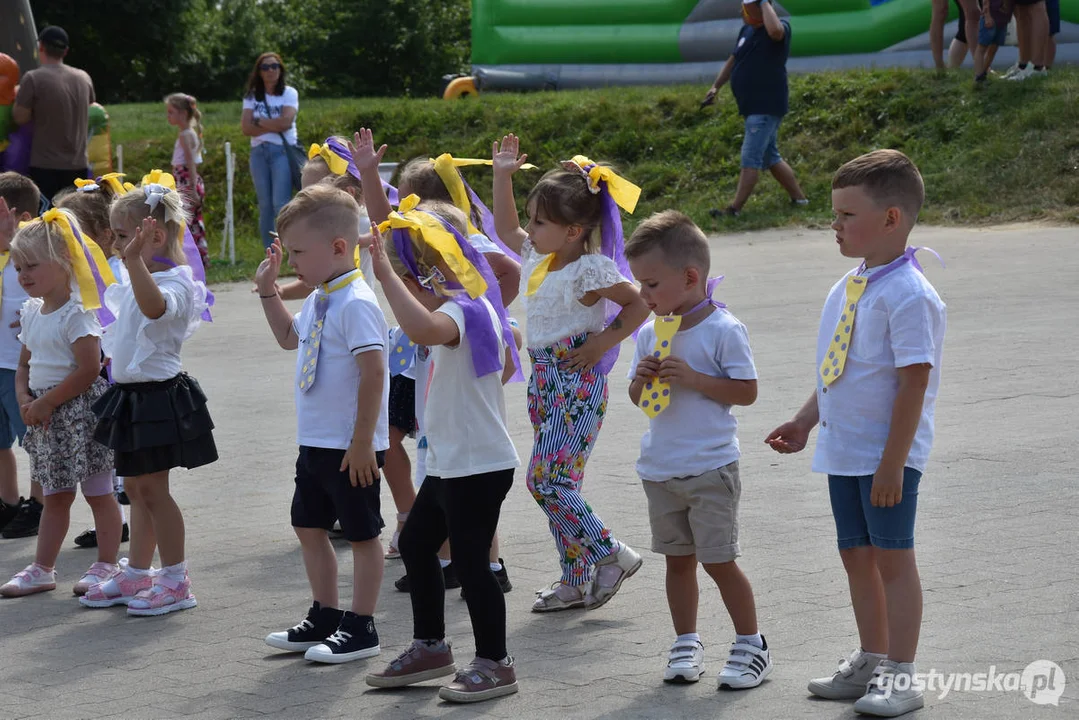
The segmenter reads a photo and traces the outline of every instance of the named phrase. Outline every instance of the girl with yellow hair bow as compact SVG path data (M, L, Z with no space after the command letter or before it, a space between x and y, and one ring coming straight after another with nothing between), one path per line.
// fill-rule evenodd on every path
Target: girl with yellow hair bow
M11 253L21 284L30 297L22 307L19 340L24 343L15 382L22 418L28 428L24 445L30 457L32 481L41 484L45 498L34 562L0 588L0 596L20 596L56 589L56 559L68 531L70 510L78 486L92 509L98 533L98 559L73 587L76 595L116 573L122 521L112 482L113 453L93 439L95 416L91 406L106 393L109 384L100 376L102 323L92 310L101 308L101 292L113 277L98 248L82 238L76 220L65 211L53 209L37 220L24 224L13 238Z
M523 257L521 288L527 315L527 345L534 365L527 394L534 431L534 445L527 475L528 488L548 518L562 565L562 577L535 599L534 613L604 605L642 564L640 556L613 536L580 493L584 467L600 430L607 406L607 376L616 358L619 344L644 322L650 312L633 283L622 253L622 228L619 207L633 212L640 189L610 170L579 155L543 177L528 196L528 230L520 228L512 187L512 175L525 164L516 136L508 135L491 146L494 170L494 216L498 235Z

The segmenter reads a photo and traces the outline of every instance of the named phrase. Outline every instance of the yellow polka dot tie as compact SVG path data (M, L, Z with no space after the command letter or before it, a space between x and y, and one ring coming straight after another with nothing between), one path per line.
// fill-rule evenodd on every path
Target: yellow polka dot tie
M650 418L654 418L666 409L670 402L670 387L668 383L655 378L644 385L638 405ZM662 360L670 355L673 338L681 324L682 316L675 315L671 316L657 317L654 325L656 341L652 356L657 359Z
M412 364L416 351L416 345L402 332L400 332L397 341L391 349L389 362L391 376L396 376L406 371Z
M310 390L315 380L321 337L330 300L330 294L349 285L357 278L362 278L362 273L357 269L338 278L333 284L323 283L316 295L315 302L315 317L310 329L305 337L301 338L301 350L304 362L301 368L298 386L301 392L305 393Z
M830 385L842 374L850 344L855 320L856 307L868 284L868 277L853 275L847 278L844 305L837 325L834 332L827 352L819 370L824 385Z

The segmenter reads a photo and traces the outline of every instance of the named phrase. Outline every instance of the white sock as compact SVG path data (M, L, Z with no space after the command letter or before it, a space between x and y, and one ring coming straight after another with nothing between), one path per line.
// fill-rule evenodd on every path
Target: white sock
M443 570L444 569L451 564L451 561L440 558L439 559L440 566Z
M675 641L681 643L684 642L694 642L703 644L700 637L699 633L694 632L692 633L686 633L678 635Z
M122 524L127 523L128 521L126 509L123 505L119 505L121 514Z
M180 563L162 568L161 572L163 575L175 577L182 577L186 575L187 570L186 561L181 561Z
M741 643L750 644L763 649L763 640L759 632L752 635L746 635L736 634L736 642Z
M153 573L153 569L151 568L143 569L137 568L128 564L124 571L130 576L137 577L149 575Z
M498 562L489 562L490 569L494 572L500 571L503 567L502 563Z

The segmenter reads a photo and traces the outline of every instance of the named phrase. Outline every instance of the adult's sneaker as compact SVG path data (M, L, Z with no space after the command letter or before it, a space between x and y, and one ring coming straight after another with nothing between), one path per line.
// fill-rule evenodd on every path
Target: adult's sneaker
M401 687L454 674L456 669L450 643L445 640L432 641L422 640L413 640L412 644L392 661L388 665L383 671L369 674L365 678L366 683L372 687L385 688Z
M883 655L868 653L859 648L847 659L840 660L838 668L832 676L819 678L810 681L808 688L809 692L819 697L835 700L860 698L866 694L868 684L873 677L876 666L885 659Z
M746 689L756 687L768 677L774 668L766 640L762 637L762 647L758 647L752 643L736 642L732 644L728 660L718 677L718 688L729 690Z
M667 666L664 672L664 681L674 683L696 683L704 673L704 663L703 644L699 641L676 641L670 651Z
M518 692L513 657L508 657L499 662L477 657L465 668L458 670L453 681L439 690L439 698L450 702L467 703L484 701Z
M276 649L292 652L303 652L322 643L338 629L344 612L335 608L323 607L315 600L305 619L298 624L285 631L271 633L265 639L266 644Z
M4 528L1 534L4 539L22 538L36 536L39 528L43 505L32 497L21 502L17 514Z
M377 656L380 652L379 638L371 616L361 616L345 610L335 632L328 637L321 643L308 649L304 656L307 661L336 664Z

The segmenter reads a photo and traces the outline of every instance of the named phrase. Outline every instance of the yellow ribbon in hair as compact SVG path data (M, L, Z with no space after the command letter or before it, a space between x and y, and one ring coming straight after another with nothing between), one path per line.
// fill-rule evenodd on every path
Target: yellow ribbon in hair
M131 183L122 181L126 174L123 173L114 172L103 175L100 179L101 183L108 185L114 194L118 196L135 189L135 186Z
M415 210L421 199L416 195L412 194L402 200L397 211L391 212L388 219L379 225L380 232L384 233L391 229L406 229L411 234L418 235L426 245L436 251L471 297L478 298L487 291L487 283L479 272L464 255L454 235L447 231L438 219L427 213Z
M105 285L115 284L116 280L100 247L95 242L81 242L76 236L67 216L58 209L52 208L41 216L41 222L57 224L64 239L69 253L76 282L82 301L83 307L87 310L95 310L102 307L102 299L84 249L88 250Z
M158 169L154 169L142 178L141 185L144 186L150 184L158 184L171 190L176 191L177 187L175 179L171 174Z
M97 185L96 181L92 179L81 178L77 178L73 181L76 188L81 188L92 185Z
M472 222L470 200L463 179L456 169L462 167L481 165L492 166L492 159L454 158L450 153L445 153L430 161L434 164L434 168L450 194L453 204L465 214L467 221L467 227L469 235L481 233ZM534 165L527 163L522 165L522 169L536 169Z
M639 199L641 188L615 173L612 168L598 165L588 158L581 155L575 155L570 162L574 163L587 175L590 187L593 192L599 192L599 181L606 181L608 190L612 198L618 206L632 214Z
M326 144L320 145L316 143L311 145L308 152L308 159L311 160L317 157L321 157L326 163L330 171L335 175L342 176L346 174L348 170L348 160L339 156Z

